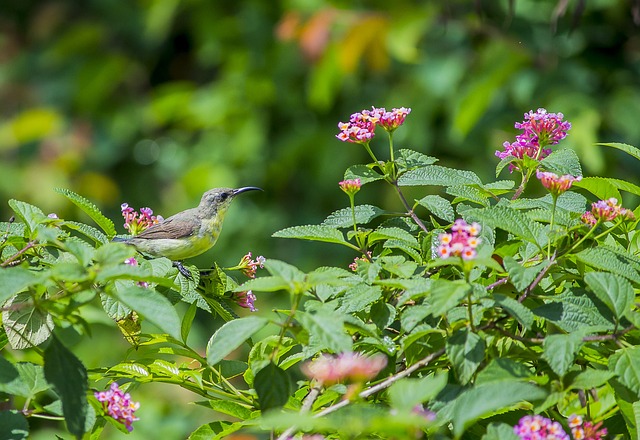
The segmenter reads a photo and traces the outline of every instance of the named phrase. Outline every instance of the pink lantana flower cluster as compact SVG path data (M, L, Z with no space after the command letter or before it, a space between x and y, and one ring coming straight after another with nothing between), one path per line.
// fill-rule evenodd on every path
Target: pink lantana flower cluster
M621 206L616 198L610 198L606 200L602 200L592 203L591 211L588 211L583 214L581 218L582 222L592 226L597 224L598 220L608 221L612 221L618 218L626 220L632 220L636 218L632 211Z
M403 107L399 108L395 108L388 112L385 108L380 108L372 107L372 110L365 110L351 115L349 122L341 122L337 125L341 132L335 136L342 141L356 143L368 144L375 134L375 128L379 125L388 132L392 132L403 124L411 109Z
M373 378L386 366L387 360L384 355L378 354L368 357L356 352L345 352L335 356L325 354L317 358L313 361L305 364L301 367L303 372L307 377L322 381L325 385L329 385L344 381L360 383L364 382Z
M131 235L137 235L151 226L160 222L163 220L163 216L154 216L152 211L149 207L140 208L140 213L137 212L126 203L121 204L121 211L125 221L124 226Z
M536 174L537 178L541 181L542 185L550 191L553 195L557 196L567 191L571 187L574 182L578 182L582 180L582 176L573 176L568 174L560 176L551 172L543 172L537 169Z
M264 256L258 256L254 261L252 258L252 253L248 252L241 260L237 268L249 278L256 278L256 273L258 268L264 268L264 264L266 260Z
M351 270L355 272L357 270L359 261L363 261L361 262L371 261L372 253L371 251L367 251L366 255L361 256L363 257L358 257L354 258L354 261L348 266Z
M481 225L475 222L470 225L466 223L463 219L457 219L454 223L451 229L453 233L443 233L438 236L440 244L437 249L438 255L442 258L448 258L452 256L459 256L466 260L470 260L476 257L477 253L476 249L482 240L478 236L481 231Z
M237 292L233 294L232 298L235 303L241 307L250 309L251 312L255 312L258 310L255 306L256 297L252 290Z
M551 153L551 149L545 147L549 145L554 145L567 136L567 132L571 127L571 123L563 121L564 117L563 113L548 113L544 108L540 108L536 112L530 111L524 115L525 121L515 123L515 128L523 131L516 138L515 142L511 143L507 141L503 144L504 150L495 153L501 160L510 157L522 159L526 156L535 159L541 159L547 156ZM518 167L510 163L509 169L512 171Z
M356 179L346 180L339 182L340 187L345 193L349 195L353 195L359 191L362 185L361 183L361 179L357 178Z
M601 440L605 438L608 432L606 428L602 428L602 422L600 422L595 424L589 421L585 422L581 416L577 415L571 415L568 419L569 426L571 430L573 438L576 440Z
M514 432L521 440L570 440L569 436L563 429L561 424L539 415L527 415L520 419L518 425L514 426Z
M140 419L136 417L135 418L134 413L140 406L139 402L132 401L129 393L124 393L116 382L111 383L110 390L99 392L95 392L94 394L97 400L103 404L103 408L110 417L119 422L124 424L126 428L130 433L133 430L132 423Z

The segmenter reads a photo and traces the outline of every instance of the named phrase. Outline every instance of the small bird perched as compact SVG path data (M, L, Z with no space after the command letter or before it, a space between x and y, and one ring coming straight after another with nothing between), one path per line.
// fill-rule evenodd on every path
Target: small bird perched
M231 202L238 194L249 191L263 189L256 187L244 187L239 189L225 188L212 189L203 194L199 206L178 213L150 227L139 234L129 238L116 237L113 241L122 242L134 246L138 251L159 257L165 257L171 259L180 272L187 277L191 277L189 271L182 265L181 261L201 254L213 247L216 242L221 230L224 217Z

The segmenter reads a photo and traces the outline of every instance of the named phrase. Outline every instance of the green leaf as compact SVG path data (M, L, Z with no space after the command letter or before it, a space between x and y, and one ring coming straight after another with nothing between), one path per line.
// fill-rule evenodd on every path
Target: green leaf
M597 248L587 248L576 254L578 260L593 268L613 273L619 275L640 284L640 277L634 268L629 259L607 248L601 246Z
M413 150L405 149L400 149L397 155L396 162L406 169L410 169L430 165L436 163L438 159Z
M451 186L446 189L446 193L455 197L452 203L459 203L463 201L467 201L475 203L480 205L484 207L488 207L489 203L488 198L484 191L479 188L475 186Z
M626 153L639 160L640 160L640 149L630 145L623 143L597 143L596 145L606 146L620 150Z
M239 347L247 340L264 327L269 321L265 318L254 316L236 319L226 323L216 331L207 344L206 355L208 364L212 366L217 364L233 351Z
M282 238L291 238L325 242L341 244L347 244L347 243L342 232L332 227L324 225L309 225L305 226L296 226L288 228L275 232L271 237Z
M639 396L640 396L640 347L634 346L635 347L622 348L609 358L608 366L610 370L616 373L620 382Z
M212 399L204 401L196 402L196 404L202 406L213 409L215 411L235 417L242 420L248 420L251 418L252 412L248 407L234 401L217 399Z
M474 173L470 171L448 168L437 165L430 165L411 170L406 173L399 178L398 183L401 186L420 186L424 185L445 186L468 185L482 185L480 178Z
M464 217L476 220L493 228L497 228L502 229L524 240L535 244L540 247L546 244L546 238L543 242L542 236L544 230L541 224L533 221L525 214L513 209L503 206L493 206L488 208L476 208L465 211Z
M588 330L592 328L609 330L614 328L615 326L612 320L611 312L603 305L599 301L596 304L590 296L584 291L578 291L574 292L567 290L560 295L554 296L553 300L544 305L533 309L533 313L546 319L554 323L563 330L567 332L574 332L580 330Z
M4 268L0 268L0 286L3 286L0 290L0 304L2 303L16 294L32 286L42 284L47 277L47 272L35 272L22 267L16 266L17 267Z
M182 342L187 343L187 339L189 335L193 321L196 315L197 308L197 304L192 302L183 317L181 327L181 338Z
M317 351L327 349L335 353L352 350L352 338L344 331L344 319L338 314L329 312L324 310L320 310L315 313L297 312L296 317L309 334L310 341L309 345Z
M254 387L258 396L260 408L263 412L272 409L281 407L285 405L291 392L291 382L287 372L273 363L269 363L266 367L262 368L255 376L254 383Z
M88 409L87 395L88 389L88 376L85 367L78 358L54 337L44 352L44 374L46 379L51 385L62 401L63 412L68 430L78 439L82 438L85 431L85 425Z
M584 177L581 181L573 183L573 187L582 188L594 194L598 199L605 200L612 198L621 199L620 191L606 178L600 177Z
M67 220L63 224L64 227L81 233L85 236L93 240L97 244L106 244L109 240L107 236L97 229L91 226L81 223Z
M381 227L369 234L368 239L368 243L374 243L377 241L392 239L399 240L407 243L413 247L419 250L419 245L415 237L410 233L400 228L396 227Z
M227 438L231 434L237 431L243 427L243 422L237 422L233 423L224 421L217 421L202 425L189 435L188 440L217 440Z
M484 354L486 346L483 340L480 336L464 328L455 332L451 337L447 339L446 348L446 352L462 385L469 383L484 358Z
M18 200L12 199L8 201L9 205L16 214L27 226L30 232L33 233L36 229L37 225L47 218L40 208Z
M385 177L365 165L353 165L347 169L344 175L344 179L347 180L360 179L362 185L379 180L381 180Z
M483 370L479 372L476 378L476 384L491 382L498 382L510 379L521 380L527 380L536 375L524 364L508 358L493 358Z
M4 410L0 412L0 433L2 433L2 438L6 440L26 440L29 436L29 425L24 415L20 412L16 410Z
M585 281L597 297L609 307L614 313L619 320L631 307L635 299L635 294L632 285L626 279L611 273L603 272L588 272L584 277Z
M2 321L11 347L15 349L24 349L39 345L45 341L50 337L53 326L53 320L50 314L38 308L34 308L33 301L30 295L26 293L19 293L4 304L4 309L2 312Z
M114 225L112 221L103 215L99 209L94 204L83 197L67 189L59 188L55 188L54 190L68 198L73 203L77 206L84 212L105 232L108 237L114 237L117 233Z
M543 344L543 357L558 376L564 376L574 363L575 356L580 350L583 344L581 333L572 333L570 334L556 334L545 336Z
M559 175L569 174L573 176L582 176L582 171L579 159L574 150L570 149L555 150L548 156L541 160L541 164L544 169Z
M514 433L514 429L512 426L505 423L497 423L491 422L487 428L486 434L480 440L518 440L521 438Z
M504 266L509 274L509 279L514 286L519 292L523 292L526 288L530 286L541 271L543 270L547 263L545 261L532 266L524 267L511 256L506 256L503 261Z
M439 374L427 376L420 378L405 378L393 384L388 391L391 407L401 412L405 412L410 413L415 406L434 399L447 384L447 373L437 373Z
M616 375L613 371L605 370L598 370L591 368L587 368L575 375L569 382L568 389L581 389L586 390L596 388L601 386L608 382L613 377ZM571 376L571 372L566 377L568 378Z
M496 413L501 412L512 406L524 401L532 402L542 400L546 397L546 392L541 388L526 382L506 380L486 383L474 387L464 392L455 400L451 409L454 435L458 438L475 422L488 417Z
M118 290L116 298L128 307L136 311L138 314L175 339L180 340L181 334L181 322L176 310L168 299L153 289L134 285Z
M439 218L452 223L455 219L455 214L452 206L450 202L442 197L437 195L428 195L417 201L417 203L426 208L434 215Z
M337 311L343 313L351 313L359 311L363 311L382 296L382 289L377 286L372 286L365 284L358 284L347 289L342 297L341 304Z
M322 226L328 226L334 228L346 228L350 227L353 228L353 215L351 207L336 211L331 214L323 221ZM356 223L359 224L366 224L375 218L383 215L387 212L382 209L372 205L359 205L354 207Z
M508 313L515 318L527 329L531 329L534 323L535 316L531 310L513 298L500 294L494 294L493 297L497 305L504 309Z
M471 287L466 283L462 281L451 281L443 279L436 279L431 283L428 296L427 297L427 301L431 307L430 312L434 317L443 316L453 308L458 305L459 301L465 296Z

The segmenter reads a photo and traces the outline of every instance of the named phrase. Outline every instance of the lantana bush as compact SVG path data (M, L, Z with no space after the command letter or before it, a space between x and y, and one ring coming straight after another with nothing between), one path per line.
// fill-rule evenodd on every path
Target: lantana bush
M191 439L222 438L238 432L255 438L296 439L390 438L401 439L636 439L640 434L640 315L636 298L640 283L640 237L637 228L639 185L615 178L583 175L579 158L570 145L571 125L560 112L530 111L514 127L519 132L496 152L496 181L485 183L474 172L440 166L435 157L394 145L394 133L411 121L409 108L374 108L356 113L338 125L336 148L365 148L370 163L352 165L336 182L336 194L346 205L317 224L295 226L276 232L273 237L323 242L317 246L343 246L353 251L353 261L331 261L307 273L290 263L238 250L239 264L230 268L186 266L191 276L179 273L170 260L142 255L128 245L112 241L118 230L90 201L66 189L56 190L87 213L93 224L61 219L21 200L8 201L16 216L0 225L0 303L2 307L0 374L0 430L17 439L30 436L30 419L59 420L74 438L98 438L108 424L126 434L145 421L138 410L146 405L139 390L151 381L187 390L198 404L211 410L211 423L193 427ZM64 335L90 338L93 322L86 310L102 309L132 349L122 355L123 362L88 369ZM125 203L122 207L126 233L134 235L163 220L146 207L137 212ZM198 308L219 324L212 330L205 350L187 341ZM357 202L361 193L380 191L387 184L397 196L399 212ZM627 144L606 143L601 148L615 148L640 161L640 150ZM264 300L269 294L288 299L287 307L271 311Z

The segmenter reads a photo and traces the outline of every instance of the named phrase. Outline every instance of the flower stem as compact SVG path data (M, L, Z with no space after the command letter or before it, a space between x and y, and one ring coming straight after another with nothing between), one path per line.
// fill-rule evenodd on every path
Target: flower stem
M558 198L557 194L552 193L553 203L551 216L549 234L547 252L547 259L549 259L551 254L551 244L553 236L553 229L554 225L555 217L557 202L557 198Z

